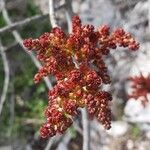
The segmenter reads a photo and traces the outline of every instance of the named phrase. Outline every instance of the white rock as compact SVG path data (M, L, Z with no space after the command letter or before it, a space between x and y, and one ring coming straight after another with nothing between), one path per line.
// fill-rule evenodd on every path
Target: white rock
M127 103L126 104L124 111L125 115L129 117L132 117L137 115L141 113L140 112L143 110L143 106L142 106L140 101L139 100L129 99Z
M80 13L81 19L82 19L84 23L88 23L92 24L96 26L98 26L102 24L110 24L112 26L116 25L118 20L117 17L118 12L117 11L111 2L112 1L100 0L93 0L91 1L89 0L87 4L87 1L83 2L80 9Z
M150 138L150 131L146 132L146 136L149 140Z
M143 130L150 130L150 125L148 125L150 122L150 102L147 102L149 103L145 106L147 107L144 107L142 106L140 101L136 100L129 100L126 105L124 111L125 115L126 115L125 119L130 122L139 123L141 123L139 124L143 126L141 126Z
M127 142L127 146L128 150L133 150L134 145L133 141L129 139Z
M108 134L114 137L118 137L124 135L128 130L129 126L126 122L120 121L114 121L116 122L112 122L112 128L106 132L108 133Z

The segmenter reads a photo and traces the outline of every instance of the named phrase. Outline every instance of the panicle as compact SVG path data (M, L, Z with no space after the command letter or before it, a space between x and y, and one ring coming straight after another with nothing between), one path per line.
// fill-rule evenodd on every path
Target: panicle
M100 26L96 31L93 25L82 25L81 21L78 15L72 18L72 34L66 34L61 28L57 27L53 28L50 32L45 33L36 39L31 39L31 38L24 40L23 44L27 49L32 50L37 54L37 57L41 62L43 66L37 73L34 78L35 83L39 83L43 77L50 75L55 76L57 82L53 89L49 90L48 95L48 105L45 111L46 122L42 126L40 129L41 137L45 138L53 136L60 133L64 133L73 123L73 118L79 114L79 108L87 107L88 112L91 118L97 118L97 120L103 124L104 128L110 129L111 125L111 115L110 102L112 98L111 94L101 89L101 85L106 84L110 84L110 77L107 71L107 67L104 61L104 56L109 54L112 49L116 49L118 46L123 47L127 47L133 51L138 49L139 45L134 38L130 34L125 32L122 28L118 28L110 33L109 25L104 25Z
M132 98L141 100L143 106L145 107L148 102L149 101L147 96L150 92L150 75L146 76L148 77L143 76L142 72L139 76L130 77L129 80L131 81L132 85L132 90L133 90L131 94L130 96L129 94L129 98Z

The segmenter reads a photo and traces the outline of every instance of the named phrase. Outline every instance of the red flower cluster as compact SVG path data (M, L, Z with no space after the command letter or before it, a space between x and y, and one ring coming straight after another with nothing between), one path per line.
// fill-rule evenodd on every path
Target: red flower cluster
M137 99L142 98L140 99L143 105L143 106L147 106L146 105L148 102L147 94L149 94L150 92L150 75L146 77L143 76L141 72L140 76L130 77L130 79L129 79L132 83L132 85L133 91L131 95L129 95L129 98L131 98Z
M28 39L24 40L24 46L30 50L34 50L37 54L37 58L42 62L43 66L34 77L35 83L38 83L42 78L51 74L56 77L57 83L52 90L50 90L48 95L49 103L47 109L46 107L45 115L47 119L45 124L41 127L40 132L42 137L45 138L49 136L53 136L58 133L62 133L71 125L74 116L78 115L78 108L87 107L89 115L92 117L96 117L104 126L108 130L111 126L111 111L109 107L109 101L112 101L112 96L108 92L100 90L101 84L110 84L110 78L107 72L107 68L103 59L103 56L109 54L110 49L116 49L117 46L126 47L133 51L138 49L139 45L129 33L126 33L123 29L119 28L114 31L110 34L109 27L106 25L100 26L96 32L93 25L82 25L79 16L74 16L72 20L72 34L65 34L61 28L57 27L53 28L51 32L46 33L36 39Z

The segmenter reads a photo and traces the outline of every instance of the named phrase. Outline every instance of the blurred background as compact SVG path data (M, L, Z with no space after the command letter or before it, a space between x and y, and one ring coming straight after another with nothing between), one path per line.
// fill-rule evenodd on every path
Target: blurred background
M39 135L39 127L44 121L44 109L47 104L47 93L49 84L45 84L45 82L35 85L33 81L34 74L35 74L40 66L40 65L33 53L29 53L22 47L22 39L28 38L30 37L35 38L43 33L51 30L51 26L48 13L49 9L48 0L0 0L0 71L0 150L82 150L83 140L82 125L81 118L76 119L74 124L64 135L55 137L50 139L42 139ZM130 80L129 82L128 78L138 76L142 73L145 78L150 74L150 0L65 0L55 0L54 8L58 24L67 32L67 28L66 11L72 8L74 13L78 14L81 18L83 22L95 25L97 27L103 24L109 24L112 29L116 27L123 27L125 30L130 32L140 43L140 50L132 53L121 48L116 51L112 51L106 60L111 78L112 82L111 86L105 86L113 94L113 101L111 105L113 115L112 128L108 131L104 130L102 126L95 120L89 122L90 128L90 146L89 150L149 150L150 148L150 91L150 79L145 81L143 88L147 89L146 97L148 101L145 106L142 103L140 98L136 99L128 99L132 91ZM54 83L53 78L51 78L52 86Z

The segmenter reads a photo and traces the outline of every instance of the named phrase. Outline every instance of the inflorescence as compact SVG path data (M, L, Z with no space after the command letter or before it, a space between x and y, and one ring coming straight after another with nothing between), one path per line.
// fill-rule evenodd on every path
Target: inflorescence
M132 92L130 96L129 94L129 98L133 98L137 100L141 100L141 101L143 105L143 106L147 106L146 105L149 101L147 96L148 96L149 93L150 95L150 75L149 75L145 77L142 73L138 76L130 77L129 80L131 81L132 85L133 92Z
M51 137L59 133L64 133L68 127L70 127L73 122L73 118L79 114L78 108L86 107L91 118L96 117L98 121L102 123L105 129L111 129L111 111L108 103L112 100L111 94L101 89L101 84L110 84L110 78L107 72L107 67L104 61L103 56L109 54L111 49L116 49L117 46L122 47L126 47L133 51L137 50L139 47L139 45L131 35L130 33L126 33L122 28L118 28L110 34L109 26L106 25L100 26L96 32L93 25L82 25L79 16L74 16L72 20L72 34L65 34L61 28L57 27L53 28L51 32L45 33L36 39L28 39L24 40L24 46L30 50L34 50L37 54L37 58L42 62L43 66L37 73L34 78L35 83L39 83L43 77L45 77L50 74L56 77L57 84L49 91L48 96L49 103L45 111L46 123L43 124L40 130L41 136L45 138L50 136Z

